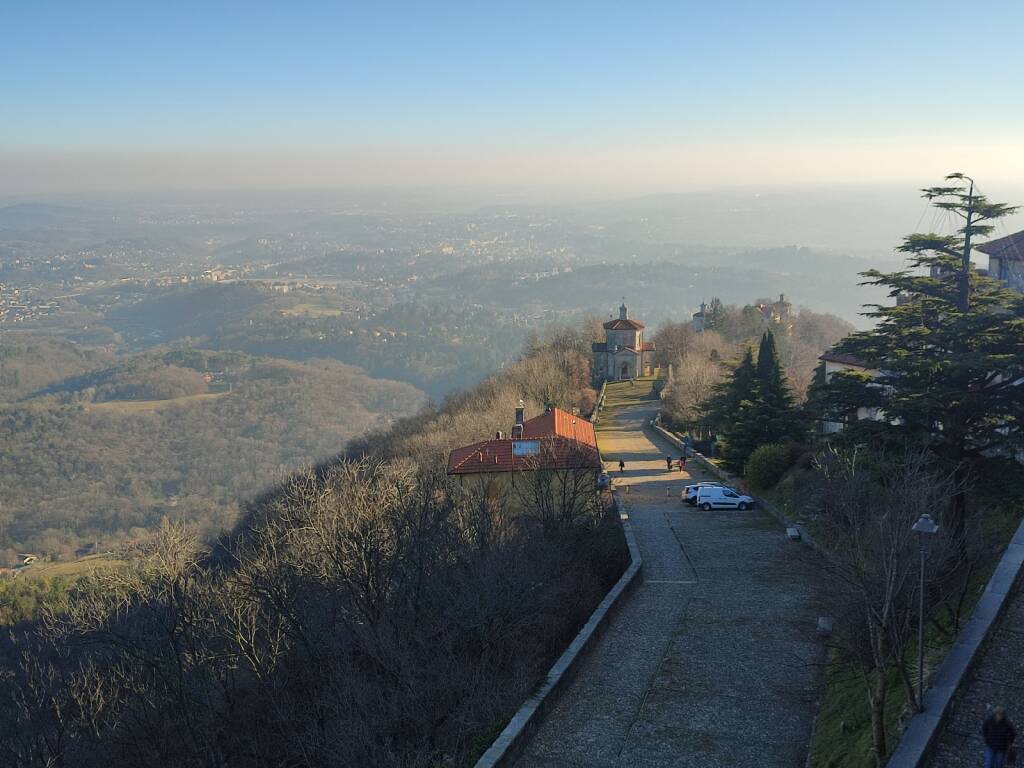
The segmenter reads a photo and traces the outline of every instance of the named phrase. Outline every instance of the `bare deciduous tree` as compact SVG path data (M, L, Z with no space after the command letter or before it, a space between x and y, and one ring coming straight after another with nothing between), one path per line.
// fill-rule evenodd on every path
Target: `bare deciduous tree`
M824 479L820 511L815 522L817 536L827 549L826 569L830 605L836 616L832 642L840 657L859 669L870 706L875 763L882 765L889 749L884 718L888 695L887 674L897 670L910 704L916 707L916 694L907 661L914 634L919 592L919 540L911 528L923 513L934 515L944 508L954 485L950 477L937 474L925 453L911 450L895 456L864 451L839 452L830 450L817 462ZM929 554L926 560L926 609L936 606L949 588L951 576L962 567L962 549L954 539L953 531L940 520L939 534L928 542Z

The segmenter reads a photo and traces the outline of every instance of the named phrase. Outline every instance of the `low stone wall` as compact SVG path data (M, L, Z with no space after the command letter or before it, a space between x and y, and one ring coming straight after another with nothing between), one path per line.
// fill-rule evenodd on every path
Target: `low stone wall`
M596 424L603 410L607 386L607 380L602 382L595 408L590 418L592 423Z
M510 765L520 753L528 737L538 725L546 709L550 707L577 667L577 663L597 638L615 609L639 580L642 567L642 561L636 541L620 498L616 493L614 497L616 509L619 513L630 556L630 564L617 582L609 591L571 643L551 668L542 685L523 704L491 746L477 762L474 768L497 768Z
M969 620L957 637L924 695L924 711L914 716L887 764L887 768L923 768L927 763L942 728L949 716L958 693L982 655L988 640L1002 615L1009 597L1024 574L1024 522L1022 522L999 562Z
M709 459L691 448L687 448L681 439L663 427L656 421L652 421L650 425L653 430L666 441L683 451L687 452L689 456L697 460L700 465L721 481L730 484L736 484L738 479L730 473L718 466Z

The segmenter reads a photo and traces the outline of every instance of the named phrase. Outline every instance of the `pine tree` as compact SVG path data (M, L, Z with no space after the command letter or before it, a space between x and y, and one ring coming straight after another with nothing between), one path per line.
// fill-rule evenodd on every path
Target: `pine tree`
M909 269L888 273L872 270L864 273L868 284L888 287L893 305L871 305L875 328L848 336L835 349L854 355L877 374L835 374L819 394L826 418L849 422L842 439L857 441L880 440L924 445L956 475L957 489L951 498L950 522L957 532L964 530L969 488L975 464L996 453L1012 454L1024 445L1024 399L1020 385L1024 378L1024 296L970 268L970 241L993 231L985 222L1006 216L1016 210L975 193L973 180L954 173L955 185L923 189L925 199L963 219L963 225L954 235L914 234L907 236L899 250L909 257ZM878 408L881 419L857 421L849 417L860 407Z

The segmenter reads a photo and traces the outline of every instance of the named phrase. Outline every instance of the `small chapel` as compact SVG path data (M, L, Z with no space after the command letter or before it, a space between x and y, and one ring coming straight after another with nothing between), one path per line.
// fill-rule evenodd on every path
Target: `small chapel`
M619 309L619 317L603 324L606 337L605 343L596 343L592 344L595 374L598 379L622 380L645 376L653 375L655 367L655 343L643 341L644 324L629 317L628 309L624 302Z

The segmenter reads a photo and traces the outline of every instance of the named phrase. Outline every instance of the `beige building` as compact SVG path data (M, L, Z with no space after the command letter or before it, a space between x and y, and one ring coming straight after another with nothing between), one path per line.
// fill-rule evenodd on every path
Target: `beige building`
M598 379L621 380L653 375L655 367L655 344L643 340L645 325L639 321L629 318L627 306L623 303L619 309L619 318L611 320L603 324L606 336L606 342L592 344L595 374Z
M977 247L977 250L989 256L988 275L1004 283L1007 287L1017 291L1024 292L1024 230L1011 235L984 243Z
M492 439L480 441L452 450L446 472L464 491L487 499L493 504L511 510L530 509L535 512L574 517L590 508L600 498L597 477L603 468L593 424L580 416L554 407L529 420L524 419L524 409L521 403L515 414L515 422L509 435L499 433Z
M864 374L874 380L879 374L878 370L870 367L854 356L846 353L838 353L830 350L819 357L824 365L824 372L825 384L829 383L835 373L853 371ZM878 420L883 418L877 408L859 407L854 414L848 415L851 420L860 420L867 419ZM820 423L819 430L822 434L833 434L842 430L846 422L834 421L824 421Z

